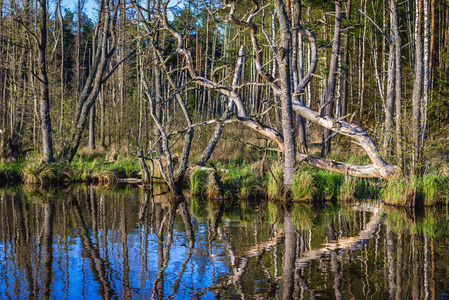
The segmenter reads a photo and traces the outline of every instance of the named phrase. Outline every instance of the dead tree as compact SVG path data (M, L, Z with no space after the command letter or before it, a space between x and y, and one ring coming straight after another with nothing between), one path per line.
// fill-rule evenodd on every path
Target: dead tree
M234 79L231 85L201 76L197 71L192 56L191 50L186 48L183 35L170 24L167 17L167 9L169 1L160 2L156 3L154 9L156 21L152 23L146 22L142 8L133 0L133 5L138 12L140 20L150 35L153 30L160 30L159 26L169 32L176 41L176 48L169 56L164 58L159 48L154 47L157 51L159 59L159 66L165 74L169 84L176 90L180 90L171 77L167 69L167 61L174 56L180 56L183 66L187 71L192 83L217 92L228 98L227 110L220 119L211 119L195 124L191 121L183 100L179 92L175 92L175 96L183 112L187 124L184 128L171 132L167 131L156 114L156 102L149 89L148 82L144 83L152 117L160 132L163 155L166 163L160 164L163 171L163 175L171 190L178 193L180 182L186 169L193 133L193 128L209 124L218 124L208 150L209 156L219 138L220 133L224 124L238 122L272 140L284 154L285 159L284 176L284 188L287 193L294 175L296 160L300 161L319 168L331 171L359 177L388 178L398 173L399 169L384 161L370 136L358 125L348 123L313 110L297 99L296 95L301 94L310 82L315 71L318 61L315 37L310 31L300 25L294 28L290 27L290 20L285 9L285 5L282 0L275 0L274 3L280 27L281 43L275 46L270 43L272 51L276 52L276 59L279 66L279 78L275 78L265 70L257 34L258 26L252 22L261 11L258 1L253 0L254 7L245 20L238 20L235 16L236 4L226 4L230 9L228 20L235 25L248 28L251 36L251 45L254 50L253 62L259 75L271 89L273 93L281 99L282 123L282 133L248 115L244 100L237 87L247 83L240 81L240 74L244 66L245 54L243 47L239 51L234 73ZM293 110L305 118L331 131L351 137L364 149L372 161L372 165L362 166L345 163L317 157L296 151L292 117ZM308 71L292 89L291 84L292 75L290 66L292 59L290 44L293 29L297 31L309 41L311 52L311 59ZM186 133L183 154L181 158L182 163L179 168L175 180L170 150L169 137Z
M298 152L297 156L301 161L313 166L331 171L359 177L386 178L393 176L399 172L399 168L388 164L382 157L373 141L363 128L356 124L351 124L338 119L333 118L311 109L293 97L291 99L293 109L303 117L327 129L334 131L335 134L342 134L355 140L365 151L368 155L372 163L371 165L361 166L320 158ZM265 71L260 60L259 49L256 33L257 27L251 22L260 10L258 1L253 0L255 7L245 22L234 20L235 4L228 4L231 7L230 18L235 24L244 24L251 27L251 37L252 45L256 52L255 60L257 69L262 78L266 80L271 87L274 93L278 95L282 94L287 95L289 94L287 83L281 83L289 77L284 75L277 79L281 84L279 86L276 79ZM299 31L309 41L311 49L311 62L307 74L302 78L293 94L300 94L310 82L315 71L318 62L316 42L313 34L308 30L299 25ZM291 30L288 23L288 18L278 17L283 14L284 5L281 0L275 1L276 12L280 25L285 30ZM275 135L271 134L273 129L267 128L258 132L270 137L276 136L274 140L278 143L281 150L285 152L286 146L283 142L284 136L280 135L279 133Z
M332 49L331 60L329 70L329 77L327 82L326 97L324 102L326 115L333 118L333 110L334 106L335 94L337 75L338 69L337 71L339 57L340 47L341 25L342 0L339 1L335 1L335 18L334 35L332 45ZM323 135L322 148L321 155L324 156L331 152L331 144L332 132L329 128L324 128Z
M49 82L47 72L46 49L47 51L47 2L44 0L39 0L40 9L39 10L40 16L39 31L40 39L28 26L28 24L16 19L15 20L24 27L26 31L33 39L38 47L39 53L38 59L39 71L39 76L35 74L41 85L40 92L40 114L39 114L41 123L42 139L42 144L44 160L47 164L53 162L53 144L51 136L50 100L49 99Z
M113 3L109 0L101 0L99 4L99 11L92 43L93 47L92 54L92 62L90 68L90 72L86 79L84 87L79 96L78 102L78 106L74 120L74 129L72 134L70 140L66 142L63 149L60 154L60 158L71 161L75 155L79 146L86 126L90 111L96 100L102 86L115 71L121 63L135 53L132 51L115 64L108 70L108 66L116 49L115 44L116 39L111 37L114 31L117 17L118 9L120 1Z

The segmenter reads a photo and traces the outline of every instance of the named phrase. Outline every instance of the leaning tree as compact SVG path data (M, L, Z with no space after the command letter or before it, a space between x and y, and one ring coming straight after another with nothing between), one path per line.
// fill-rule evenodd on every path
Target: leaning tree
M318 63L318 51L314 34L301 24L301 0L291 1L291 6L286 6L283 0L274 0L264 5L261 1L252 0L253 7L244 19L240 19L236 16L239 3L220 3L216 11L207 10L215 19L240 28L241 32L249 31L250 43L254 55L245 54L245 45L241 46L232 71L226 72L233 75L233 79L222 78L218 81L214 76L219 68L231 69L229 65L222 65L209 74L198 69L194 59L201 59L196 55L192 56L192 50L187 47L186 39L189 33L188 29L182 31L174 26L167 16L169 1L154 1L145 9L136 2L132 2L141 23L147 31L152 49L156 54L153 67L161 70L164 74L171 93L153 93L147 76L142 74L151 115L160 134L158 138L161 142L164 159L159 158L161 171L171 190L176 193L180 193L181 182L187 168L194 128L208 124L215 124L215 130L197 164L204 164L210 156L220 137L224 125L235 122L240 123L273 141L284 155L284 192L288 195L295 172L297 162L304 163L323 169L357 177L376 178L390 178L399 172L399 168L386 162L382 157L372 139L362 127L356 124L332 117L329 113L322 113L333 103L333 92L329 91L325 101L317 111L303 103L299 97L312 80ZM326 129L326 144L337 134L348 136L361 146L373 163L369 165L356 165L315 156L296 150L294 132L293 111L303 118L319 125ZM212 118L194 123L187 107L187 100L182 93L188 85L200 86L227 98L227 104L220 118ZM168 99L157 99L156 95L165 95L176 99L186 120L179 123L179 128L169 131L157 113L157 105L164 103ZM248 105L244 88L249 86L266 87L270 94L274 94L267 110L254 114L248 113ZM297 68L298 38L308 40L311 56L307 71L302 77ZM172 161L170 138L177 136L176 140L185 133L185 140L178 170L174 172ZM154 33L163 30L175 40L174 52L161 48L154 39ZM279 29L271 38L265 29L265 11L269 6L277 20L272 26L279 24ZM274 106L280 113L281 128L277 128L262 120ZM242 74L248 65L254 67L261 81L246 81ZM275 67L269 70L263 54L265 49L260 47L261 37L268 46L271 59ZM174 57L183 79L188 76L189 80L177 81L172 78ZM336 1L337 9L342 1ZM244 63L250 57L251 64ZM335 69L336 62L330 66ZM337 50L339 45L334 45Z

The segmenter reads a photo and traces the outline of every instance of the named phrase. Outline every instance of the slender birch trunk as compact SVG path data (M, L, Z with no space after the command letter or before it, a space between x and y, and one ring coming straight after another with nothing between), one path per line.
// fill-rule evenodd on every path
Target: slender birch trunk
M419 174L421 167L421 153L420 149L421 127L421 121L420 123L421 115L422 89L423 83L423 66L422 43L422 31L421 26L423 5L422 0L417 0L416 14L415 19L416 24L415 29L415 78L413 91L412 108L412 169L414 174Z
M338 64L340 47L341 25L341 21L342 1L338 0L335 3L335 21L333 42L331 58L329 70L329 74L326 91L325 102L325 111L326 115L332 118L335 98L335 91L338 69L337 71ZM331 135L332 131L326 128L325 128L323 132L323 140L321 154L323 156L330 154L331 150Z
M399 20L398 15L397 0L390 0L391 20L392 31L394 35L395 62L395 98L396 112L395 116L396 124L395 130L396 142L396 154L398 158L398 163L399 167L403 168L403 158L402 141L403 143L402 134L402 68L401 45L401 39L399 29Z
M421 125L422 129L421 140L421 150L423 150L427 127L427 121L428 103L430 83L429 61L429 32L430 34L429 25L429 0L423 0L424 27L423 46L423 95L421 109Z
M385 155L391 152L390 148L392 136L392 127L394 111L395 93L395 77L396 73L395 52L395 34L393 30L393 18L392 7L390 7L390 35L388 39L389 51L387 86L387 92L385 106L385 124L384 141L383 146ZM392 6L394 5L393 0L391 0Z

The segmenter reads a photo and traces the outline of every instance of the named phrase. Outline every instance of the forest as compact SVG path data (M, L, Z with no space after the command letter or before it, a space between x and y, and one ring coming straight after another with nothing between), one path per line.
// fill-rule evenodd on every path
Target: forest
M93 18L88 17L85 1L79 0L73 12L60 0L0 0L0 185L20 181L42 185L91 180L106 183L126 177L142 176L142 184L151 184L153 179L165 182L170 192L179 196L187 186L191 192L215 197L237 193L243 198L262 193L269 197L302 200L381 196L386 203L409 206L443 204L449 195L449 126L449 1L421 0L270 0L227 0L177 1L99 0Z

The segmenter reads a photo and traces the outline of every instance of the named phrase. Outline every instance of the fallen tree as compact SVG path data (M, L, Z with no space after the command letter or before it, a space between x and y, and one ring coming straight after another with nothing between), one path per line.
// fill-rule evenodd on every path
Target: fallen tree
M163 71L171 88L185 119L185 124L182 128L169 132L156 112L156 106L164 99L155 99L147 80L145 84L145 91L150 104L150 112L159 132L165 164L160 163L160 168L164 178L173 192L180 193L181 183L188 166L188 160L192 143L194 128L210 124L216 125L213 135L197 163L201 165L206 163L220 138L223 126L230 123L238 122L272 140L284 154L284 191L288 195L296 168L297 160L315 167L352 176L370 178L390 178L401 172L398 167L387 163L380 154L373 140L361 126L325 115L321 111L327 104L320 106L319 110L314 110L299 101L298 97L310 83L314 75L318 61L318 52L315 38L311 31L300 25L300 1L293 1L297 8L294 12L296 26L292 28L291 20L287 14L283 0L272 1L280 27L280 41L277 46L264 34L279 70L277 79L275 73L271 74L265 69L257 33L259 28L253 21L259 13L264 12L265 6L261 8L258 1L252 0L254 7L245 20L239 20L235 17L236 3L226 4L217 11L231 8L226 18L231 23L249 30L254 53L252 60L258 74L265 82L246 82L242 73L247 55L242 45L239 51L235 66L232 83L227 85L225 80L218 81L201 74L198 70L193 58L191 49L187 48L183 34L173 27L167 16L169 1L159 1L150 9L143 9L136 1L131 2L138 13L140 22L144 25L148 34L161 30L169 32L176 41L175 50L164 57L163 52L153 43L158 59L154 67ZM296 150L292 117L293 111L304 118L333 132L328 138L327 142L338 133L348 137L361 146L373 164L362 166L309 155ZM173 57L178 57L177 61L183 64L177 67L190 76L190 84L197 85L225 96L229 100L222 117L194 123L186 107L186 99L182 99L181 92L184 88L171 77L169 62ZM243 97L239 90L245 85L268 86L276 97L280 98L282 133L268 123L261 123L261 117L268 112L260 112L256 116L249 114ZM291 67L293 58L290 40L293 34L299 33L309 41L311 56L308 72L301 78ZM185 133L185 140L179 166L175 177L171 156L169 139L175 135L179 137ZM154 18L144 17L149 12L154 12ZM292 77L296 82L295 87L291 88ZM142 72L142 78L146 77Z

